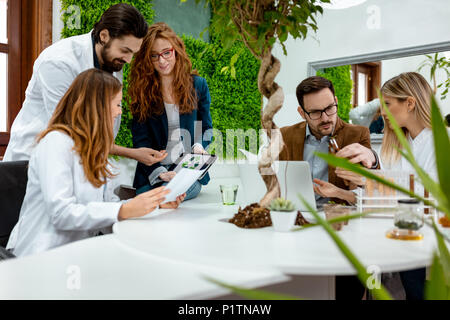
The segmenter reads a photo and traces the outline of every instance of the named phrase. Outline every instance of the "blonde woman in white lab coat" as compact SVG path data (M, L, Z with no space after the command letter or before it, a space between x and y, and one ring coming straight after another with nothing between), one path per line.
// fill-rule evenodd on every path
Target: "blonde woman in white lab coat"
M14 228L7 246L17 256L24 256L40 252L78 240L84 239L98 234L100 229L110 228L115 222L129 218L142 216L154 210L164 201L164 196L170 191L163 187L144 193L125 203L119 201L108 186L108 181L113 175L109 167L108 154L114 143L113 128L114 119L121 114L122 87L119 81L107 72L96 69L91 69L81 73L74 81L59 103L47 128L37 138L38 143L31 155L28 172L28 183L18 222ZM165 205L166 208L176 208L184 198L183 194L174 202Z

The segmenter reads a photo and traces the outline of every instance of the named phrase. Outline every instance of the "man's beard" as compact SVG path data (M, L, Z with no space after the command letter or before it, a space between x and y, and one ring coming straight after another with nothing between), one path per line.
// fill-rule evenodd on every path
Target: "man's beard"
M332 121L326 121L328 122L323 122L318 125L317 127L317 131L323 136L329 135L333 135L334 131L334 125ZM326 130L321 128L321 127L328 124L330 125L330 129L325 129L328 131L324 131ZM331 132L327 132L330 130L331 130Z
M108 48L109 50L111 44L111 40L103 46L100 53L101 53L101 57L103 61L103 65L101 65L101 69L110 73L117 72L121 71L123 67L126 62L122 60L117 58L115 59L111 59L108 54Z

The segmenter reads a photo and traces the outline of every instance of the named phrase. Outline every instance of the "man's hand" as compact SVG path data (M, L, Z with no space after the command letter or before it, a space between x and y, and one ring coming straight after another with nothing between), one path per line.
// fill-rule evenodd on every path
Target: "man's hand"
M314 192L318 194L322 197L337 197L340 188L339 188L332 184L328 182L319 179L315 179L312 181L316 184L313 185L314 191Z
M176 198L176 201L168 202L160 205L160 208L163 209L174 209L178 208L179 204L184 201L185 197L186 197L186 193L184 193Z
M348 158L351 163L360 163L367 168L371 168L376 162L375 156L371 149L365 147L358 143L355 143L348 145L343 148L338 152L335 155L342 158Z
M141 148L134 149L134 159L148 166L150 166L156 163L161 161L166 158L168 154L165 150L157 151L150 148L141 147Z
M313 181L315 184L313 187L315 192L321 196L327 198L338 198L346 201L351 204L353 204L356 202L356 198L355 194L351 191L345 190L334 185L328 182L323 181L318 179L314 179Z
M166 182L168 182L173 179L173 178L176 174L176 172L174 171L169 171L167 172L161 173L159 176L160 179Z
M344 181L347 181L357 186L363 186L365 183L365 178L362 176L356 173L347 170L342 168L336 168L335 172L337 176L338 177L344 179Z

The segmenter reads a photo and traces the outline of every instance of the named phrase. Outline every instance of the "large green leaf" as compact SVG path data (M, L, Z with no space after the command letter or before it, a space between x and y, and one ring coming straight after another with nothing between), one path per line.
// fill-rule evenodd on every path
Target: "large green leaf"
M305 199L299 194L297 195L307 208L309 212L311 212L319 224L323 227L333 240L341 251L353 266L357 272L357 275L363 286L367 287L368 280L372 276L365 270L367 270L346 244L345 244L333 229L329 223L321 217ZM385 288L380 284L380 288L369 289L373 295L377 300L392 300L392 298Z
M431 269L431 276L429 281L427 281L425 289L425 298L428 300L446 300L450 299L450 289L446 286L445 281L444 275L443 268L439 260L439 257L435 254L433 259L433 263Z
M443 119L438 106L433 95L432 97L431 105L432 109L432 128L434 140L434 144L436 157L436 163L440 185L446 201L446 206L449 207L450 201L450 152L450 139ZM449 214L450 209L447 213Z
M438 229L436 225L433 220L433 228L434 228L438 246L440 261L442 265L445 282L447 287L450 288L450 254L443 238L438 230Z

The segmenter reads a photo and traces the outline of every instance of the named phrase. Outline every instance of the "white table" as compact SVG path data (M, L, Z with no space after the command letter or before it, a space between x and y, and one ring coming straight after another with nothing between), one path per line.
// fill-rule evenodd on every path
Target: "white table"
M288 274L307 275L346 275L355 274L355 270L339 250L323 228L316 227L294 232L275 232L272 227L257 229L243 229L225 221L237 211L237 207L222 209L220 204L213 205L191 206L187 203L181 208L145 219L124 221L114 225L113 230L120 242L141 252L173 260L238 270L257 270L276 269ZM385 237L385 232L393 226L392 219L364 218L351 221L338 233L365 266L375 265L383 272L401 271L429 265L435 245L435 237L432 229L427 226L420 230L424 233L424 239L420 241L404 241L392 240Z
M195 200L185 202L176 210L162 210L139 219L123 221L114 225L114 234L80 241L32 256L0 262L0 298L45 299L197 299L225 297L228 291L205 280L204 275L232 284L253 288L259 287L313 299L334 298L334 275L356 274L354 270L321 227L296 232L277 233L270 227L259 229L242 229L221 220L229 218L237 211L237 206L223 206L220 202L219 183L241 183L235 169L225 171L227 176L216 176ZM384 235L387 229L392 226L392 219L367 219L352 220L339 234L366 266L376 265L381 272L400 271L430 265L436 239L431 229L424 226L425 240L414 242L406 242L387 239ZM242 202L242 191L238 196L238 202Z
M227 291L207 281L202 277L206 276L237 285L252 287L258 287L286 281L287 277L276 271L266 271L254 272L230 270L223 268L217 268L171 260L146 254L122 245L114 235L107 235L73 243L44 253L33 256L13 259L6 262L0 262L0 299L199 299L212 298L225 295Z

